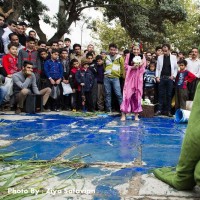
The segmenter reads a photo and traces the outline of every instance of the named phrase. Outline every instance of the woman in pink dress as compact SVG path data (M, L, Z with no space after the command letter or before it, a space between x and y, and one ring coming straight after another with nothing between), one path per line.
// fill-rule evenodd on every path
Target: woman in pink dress
M126 57L125 63L126 75L124 87L123 92L123 101L120 107L121 113L122 111L121 121L125 121L126 119L126 113L131 113L132 111L135 115L135 120L139 120L139 112L143 111L142 110L142 106L141 103L143 91L143 75L145 71L146 64L146 60L145 58L140 52L139 44L133 44L133 53L128 54Z

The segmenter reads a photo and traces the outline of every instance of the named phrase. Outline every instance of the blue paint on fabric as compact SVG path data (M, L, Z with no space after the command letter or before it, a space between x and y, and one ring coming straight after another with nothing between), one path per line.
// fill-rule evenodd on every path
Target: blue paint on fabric
M64 150L71 147L71 144L66 142L61 143L55 142L50 142L32 141L18 141L16 142L15 142L11 145L3 149L1 149L1 151L6 152L11 152L19 150L22 152L22 155L12 157L12 159L29 160L31 159L36 160L50 160L55 158L61 154Z
M104 185L100 185L96 187L95 194L93 200L119 200L121 199L118 191L109 186Z
M109 199L116 200L121 198L118 192L113 187L126 183L137 174L148 173L152 168L167 166L174 166L177 164L183 139L187 125L183 124L175 124L173 119L160 117L148 118L143 118L138 122L131 119L121 123L119 116L112 116L106 115L106 117L100 115L96 118L88 118L60 115L25 115L26 117L33 116L37 119L30 119L11 121L2 119L0 122L9 124L2 126L0 133L0 139L14 140L13 144L0 151L14 151L24 149L24 154L11 159L18 159L27 160L31 159L42 160L50 160L55 158L67 149L73 147L72 151L64 157L69 160L74 156L83 156L82 161L88 163L88 167L78 170L79 177L93 178L92 182L96 187L96 192L94 196L95 200ZM147 165L136 167L130 167L122 169L115 169L103 168L103 165L109 162L121 164L129 163L134 163L134 160L141 161ZM67 178L71 173L71 171L67 172L68 168L54 168L53 172L63 179ZM91 167L90 163L100 163L102 164L97 167ZM84 156L89 154L89 156Z

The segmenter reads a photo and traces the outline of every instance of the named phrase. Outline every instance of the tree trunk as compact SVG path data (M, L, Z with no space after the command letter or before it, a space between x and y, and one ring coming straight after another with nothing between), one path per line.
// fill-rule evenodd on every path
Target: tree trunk
M34 23L32 27L37 33L40 39L41 40L45 42L47 41L46 33L45 35L44 33L41 29L39 24L39 20L38 22Z
M22 12L23 7L22 5L24 4L25 0L7 0L3 5L3 9L6 13L9 9L13 8L14 12L10 14L6 21L11 20L11 19L17 21L18 21L19 18Z
M61 30L62 31L58 30L52 37L52 38L48 40L48 42L57 41L61 39L66 32L67 31Z

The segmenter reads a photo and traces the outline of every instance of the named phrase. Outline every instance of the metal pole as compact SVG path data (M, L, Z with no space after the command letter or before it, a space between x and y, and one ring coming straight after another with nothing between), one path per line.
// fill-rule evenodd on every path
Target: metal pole
M81 27L81 48L82 46L82 37L84 24L88 21L86 20L85 20Z

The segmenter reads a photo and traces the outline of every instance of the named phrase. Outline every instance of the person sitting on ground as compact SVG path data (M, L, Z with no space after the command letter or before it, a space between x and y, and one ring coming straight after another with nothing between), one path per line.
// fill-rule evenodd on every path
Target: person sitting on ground
M199 121L200 111L199 107L200 103L200 84L198 84L197 91L196 91L194 100L191 113L189 119L187 128L186 132L182 146L180 155L178 163L176 167L177 168L171 167L166 167L160 168L153 170L153 172L156 177L157 178L173 187L174 188L178 190L193 190L194 186L196 185L200 186L200 131L200 125ZM166 157L166 152L165 155Z
M43 106L45 106L51 92L51 89L48 87L43 89L39 91L37 86L36 83L36 78L33 72L33 63L29 61L24 61L21 71L14 74L13 75L13 93L14 93L17 105L17 108L15 112L16 114L20 114L22 111L24 106L24 102L28 94L32 94L31 93L44 96L43 97Z
M0 74L0 106L1 106L5 97L7 93L7 91L5 87L3 87L3 84L5 80L5 77L4 76Z

